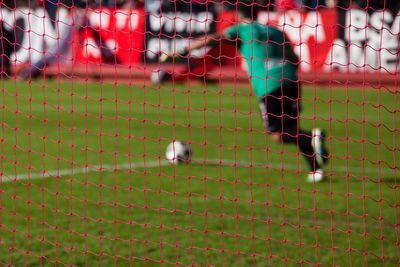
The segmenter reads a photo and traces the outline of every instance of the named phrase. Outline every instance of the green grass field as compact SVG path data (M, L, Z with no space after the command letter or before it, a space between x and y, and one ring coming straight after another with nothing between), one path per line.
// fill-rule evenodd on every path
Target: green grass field
M304 87L302 125L305 129L321 126L328 132L328 145L333 158L325 168L329 180L318 184L306 183L306 163L295 146L273 143L265 133L258 112L257 101L247 88L214 85L198 86L164 84L160 90L145 86L46 81L23 82L3 81L1 93L1 119L0 264L39 266L44 265L109 266L115 264L122 266L163 265L265 266L276 265L366 266L398 266L400 259L399 230L400 95L388 90L364 90L342 87ZM164 160L165 147L174 139L190 142L194 159L190 164L172 166Z

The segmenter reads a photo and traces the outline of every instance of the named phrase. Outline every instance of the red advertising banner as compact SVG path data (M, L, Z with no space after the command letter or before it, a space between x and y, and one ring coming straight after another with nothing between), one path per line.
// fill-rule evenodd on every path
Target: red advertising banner
M300 69L305 72L323 69L329 57L329 53L334 42L337 37L337 15L335 9L324 9L317 12L310 12L294 10L289 10L285 12L278 12L274 13L270 12L264 12L259 15L258 20L264 24L269 24L276 27L286 33L291 42L296 53L301 60Z
M90 62L98 63L102 62L115 63L128 66L142 63L142 57L144 56L145 14L143 10L137 9L132 10L126 9L105 9L92 10L86 17L90 27L82 27L80 31L75 33L74 40L75 47L74 49L77 62ZM296 10L289 10L285 12L267 13L261 13L258 18L261 23L272 25L284 31L292 43L296 53L301 59L301 70L307 72L316 69L323 69L334 41L337 37L337 15L334 9L327 9L316 12L303 12ZM224 18L219 18L218 22L224 22ZM221 29L222 23L219 23L217 27Z
M94 63L106 62L127 65L136 65L142 62L142 57L144 48L145 20L145 14L143 10L139 9L115 9L103 8L89 11L87 15L88 27L83 27L78 31L74 33L74 51L76 62L81 63L89 62Z
M146 13L141 9L114 9L110 8L88 9L80 14L61 7L54 19L43 7L34 9L2 10L4 23L8 30L16 30L15 49L9 57L15 69L28 67L33 71L47 69L51 66L61 66L67 68L74 64L95 64L108 63L109 67L118 64L122 66L140 66L144 64L158 64L157 55L168 52L171 46L187 42L189 36L202 36L202 29L210 28L210 32L222 30L233 23L235 19L235 12L215 12L209 14L205 11L199 11L194 19L192 12L187 14L182 11L179 15L188 19L175 19L173 11L170 16ZM398 56L400 12L394 13L388 10L371 10L367 12L359 8L355 7L347 10L321 9L317 11L289 10L278 12L261 12L258 17L259 23L272 25L285 32L301 62L300 68L303 73L315 73L315 71L329 73L333 71L348 72L395 73L399 71ZM215 66L238 64L235 47L226 47L222 50L210 51L207 60L201 60L208 66L198 68L200 74L207 73ZM167 31L169 35L165 35L161 30ZM174 35L180 38L167 37ZM216 61L218 57L222 62ZM190 71L194 71L191 65ZM189 21L194 21L192 25Z

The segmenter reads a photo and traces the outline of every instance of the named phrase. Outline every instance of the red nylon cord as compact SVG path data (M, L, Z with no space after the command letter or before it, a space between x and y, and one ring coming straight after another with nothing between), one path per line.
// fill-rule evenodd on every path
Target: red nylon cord
M110 265L245 266L296 264L311 266L400 265L398 194L399 119L398 70L400 4L354 1L349 5L320 0L317 7L306 1L280 1L225 3L210 1L149 1L145 2L103 1L76 1L72 4L62 1L36 1L25 5L20 1L3 1L0 5L1 34L0 141L0 264L10 266L52 264L66 266ZM287 84L301 84L301 92L298 96L286 95ZM252 8L253 20L245 20L236 13ZM169 158L167 148L172 143L174 158ZM272 29L283 33L282 41L272 33ZM324 181L318 182L318 169L324 172ZM259 96L262 81L268 94ZM318 142L323 142L329 153L325 155ZM325 136L314 134L316 128L324 130ZM275 57L276 49L283 51L283 58ZM191 49L201 42L208 45L197 49ZM295 75L285 73L294 66ZM275 119L281 123L271 131ZM329 160L325 165L319 161L325 157ZM164 62L163 55L174 56ZM242 29L251 24L249 33Z

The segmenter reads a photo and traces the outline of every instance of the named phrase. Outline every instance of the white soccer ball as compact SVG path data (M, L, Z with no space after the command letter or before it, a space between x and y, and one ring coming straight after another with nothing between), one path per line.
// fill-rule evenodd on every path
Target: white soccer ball
M166 158L169 162L173 164L177 164L182 162L186 162L190 160L191 154L191 150L188 144L182 142L177 140L176 140L171 143L168 146L166 150Z

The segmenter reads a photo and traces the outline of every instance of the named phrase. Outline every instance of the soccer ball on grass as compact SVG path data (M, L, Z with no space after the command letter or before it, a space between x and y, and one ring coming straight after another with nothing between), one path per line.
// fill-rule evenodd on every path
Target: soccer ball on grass
M177 140L176 140L171 143L168 146L166 150L166 158L169 162L173 164L177 164L183 162L187 162L190 160L191 156L191 150L188 144L182 142Z

